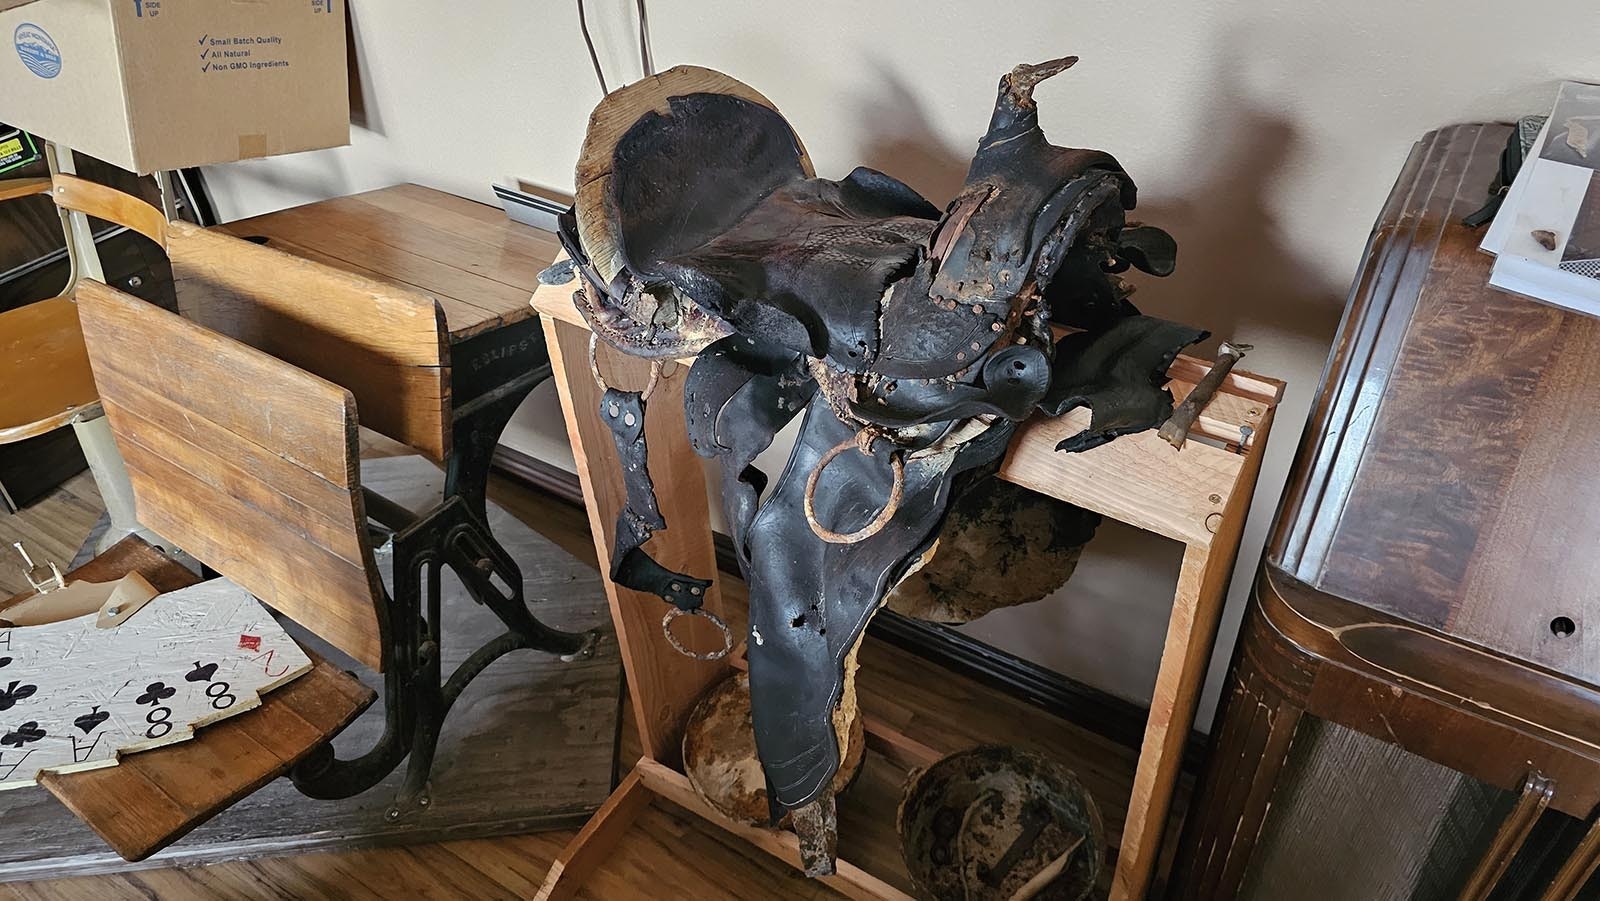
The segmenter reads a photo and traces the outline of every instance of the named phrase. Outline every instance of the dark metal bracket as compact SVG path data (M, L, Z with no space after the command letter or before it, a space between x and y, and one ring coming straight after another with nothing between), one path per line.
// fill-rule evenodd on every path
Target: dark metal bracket
M490 463L500 433L519 404L551 372L535 320L472 339L456 349L453 387L459 404L453 426L453 451L446 463L445 500L422 516L367 490L365 503L377 542L387 538L393 551L393 585L378 616L386 650L383 698L386 730L376 744L358 758L337 759L331 744L324 744L293 769L289 775L302 794L324 801L349 797L376 786L409 756L406 777L385 817L392 820L431 804L428 779L444 718L471 681L501 655L520 649L542 650L568 661L592 657L601 632L572 633L544 626L527 608L521 570L487 526L486 493ZM441 663L441 580L445 568L455 573L473 600L490 608L507 628L505 632L481 646L445 678ZM523 367L521 374L506 379L508 366ZM493 346L473 347L491 338Z

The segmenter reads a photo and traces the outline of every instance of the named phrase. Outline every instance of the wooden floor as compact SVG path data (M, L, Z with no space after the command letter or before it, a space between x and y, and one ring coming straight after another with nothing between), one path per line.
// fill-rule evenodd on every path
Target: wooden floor
M534 835L251 860L184 869L152 869L113 875L0 885L0 898L38 899L203 898L285 899L446 898L529 898L572 832L552 832ZM987 742L1013 743L1041 750L1067 763L1097 798L1112 841L1120 835L1136 752L869 638L861 653L862 708L931 746L952 749ZM598 899L834 898L833 892L699 819L663 802L646 811L586 888L582 897ZM99 513L98 495L85 475L23 513L0 519L0 537L7 547L21 536L34 552L69 561ZM491 493L500 504L584 562L594 566L595 554L583 511L498 477ZM878 821L869 835L853 841L847 810L852 794L841 796L842 853L860 866L905 879L892 830L895 773L865 781L881 784L850 790L874 798L872 811L855 811ZM640 751L630 715L623 724L622 761L636 760ZM0 595L25 586L16 567L0 562ZM725 576L725 592L738 608L744 586Z

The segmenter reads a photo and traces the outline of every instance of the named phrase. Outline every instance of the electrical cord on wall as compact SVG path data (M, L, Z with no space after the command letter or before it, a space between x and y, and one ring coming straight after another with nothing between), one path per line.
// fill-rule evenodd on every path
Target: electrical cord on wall
M653 76L655 72L653 57L650 45L648 21L645 0L635 0L638 20L640 49L640 62L642 71L645 76ZM577 0L577 6L580 29L598 82L604 95L610 93L592 36L587 23L585 4L584 0Z
M645 76L653 76L655 71L648 33L648 24L645 0L636 0L639 29L641 60L642 69Z

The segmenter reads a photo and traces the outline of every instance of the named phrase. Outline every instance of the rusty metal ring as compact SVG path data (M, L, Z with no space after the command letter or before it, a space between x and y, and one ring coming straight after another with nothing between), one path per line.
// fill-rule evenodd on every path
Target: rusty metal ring
M814 497L823 470L835 459L847 450L856 449L869 454L861 445L859 436L852 436L836 446L823 455L809 476L804 496L804 511L809 526L816 535L826 542L834 544L853 544L871 537L883 529L898 510L904 492L904 458L899 450L890 453L890 463L893 481L887 502L875 518L860 529L848 534L835 532L821 525L815 516Z
M599 340L598 335L591 330L588 347L588 360L591 373L595 382L602 392L610 388L601 373L597 356ZM650 378L641 393L640 401L648 401L657 388L662 376L662 362L654 359L651 363Z
M676 651L685 656L696 659L710 661L724 658L731 652L733 644L732 632L721 617L702 608L685 609L674 606L669 608L662 620L662 630L667 640ZM718 651L704 653L692 651L685 647L671 631L672 620L685 615L704 618L711 622L722 634L724 646Z

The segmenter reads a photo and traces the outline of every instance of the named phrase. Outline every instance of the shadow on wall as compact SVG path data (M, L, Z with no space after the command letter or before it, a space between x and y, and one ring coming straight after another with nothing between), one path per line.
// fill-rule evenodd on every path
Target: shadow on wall
M1130 217L1166 228L1179 241L1178 271L1158 284L1148 278L1133 300L1146 312L1209 328L1215 341L1246 336L1281 336L1302 345L1308 339L1323 347L1333 338L1343 307L1344 290L1321 283L1317 270L1307 264L1285 243L1266 199L1273 180L1294 154L1295 134L1291 124L1259 110L1244 107L1213 119L1223 149L1210 171L1197 178L1187 198L1150 198Z
M860 164L889 174L904 181L941 209L961 190L970 161L987 121L987 109L981 119L976 119L971 144L964 150L951 146L937 134L917 93L912 90L899 72L875 62L875 78L872 83L880 86L879 96L862 107L858 132L874 136L865 147Z
M1171 232L1179 244L1178 270L1165 280L1141 276L1134 302L1146 313L1208 328L1214 337L1197 354L1206 357L1220 340L1247 340L1261 346L1263 358L1295 348L1328 346L1343 308L1343 286L1330 285L1285 242L1273 214L1271 188L1296 155L1296 130L1290 122L1251 104L1223 63L1218 107L1205 117L1211 154L1178 196L1146 197L1129 219L1157 225ZM1127 698L1148 703L1161 648L1180 551L1171 543L1134 529L1104 527L1090 547L1076 579L1078 602L1067 603L1073 584L1040 603L995 612L968 627L975 636L1045 666ZM939 137L918 95L896 72L878 69L879 94L861 109L862 132L876 136L865 148L863 164L895 175L942 207L961 189L973 147L958 148ZM1272 456L1292 454L1301 423L1286 415L1278 425ZM1271 511L1282 485L1265 481L1257 489L1256 517ZM1241 551L1240 571L1254 571L1260 548L1249 544ZM1093 647L1059 641L1061 635L1097 636ZM1232 640L1224 634L1218 651L1228 653ZM1253 536L1265 535L1265 521L1250 529ZM1203 710L1197 722L1204 729L1209 715Z
M1144 312L1205 327L1213 333L1211 344L1235 337L1246 322L1250 333L1316 340L1324 345L1331 340L1343 307L1343 289L1318 283L1318 275L1283 244L1266 200L1274 178L1294 154L1294 126L1263 111L1246 106L1222 110L1210 117L1219 152L1208 171L1197 175L1186 197L1144 198L1129 219L1159 226L1174 235L1179 245L1178 270L1165 280L1144 277L1133 300ZM865 147L862 164L900 178L942 208L960 191L983 123L977 123L971 148L953 148L937 134L918 96L898 73L879 66L877 71L880 96L861 111L862 131L875 136Z

